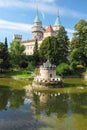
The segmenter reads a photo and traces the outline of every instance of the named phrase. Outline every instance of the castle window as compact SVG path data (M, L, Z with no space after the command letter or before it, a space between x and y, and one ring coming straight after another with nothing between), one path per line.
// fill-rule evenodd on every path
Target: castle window
M50 78L52 78L52 74L50 74Z

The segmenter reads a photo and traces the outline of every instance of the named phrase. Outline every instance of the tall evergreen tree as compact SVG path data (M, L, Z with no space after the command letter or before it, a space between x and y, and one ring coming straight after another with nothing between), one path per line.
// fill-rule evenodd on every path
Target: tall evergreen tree
M41 45L39 50L40 54L41 60L43 60L43 62L47 60L49 56L49 58L50 62L54 64L58 64L58 51L57 50L58 46L57 42L57 38L53 36L49 37L48 37L44 39Z
M0 43L0 70L3 71L8 71L8 70L10 67L10 62L9 53L7 48L5 44L4 43Z
M35 42L34 51L33 49L33 54L35 65L38 65L39 61L39 55L38 46L38 42L36 38Z
M63 62L65 62L65 64L68 60L68 48L69 50L68 45L69 41L66 30L65 29L63 26L60 26L60 30L59 28L57 35L57 39L58 49L57 47L58 54L58 58L59 64Z
M8 48L7 37L5 37L5 42L6 48Z
M6 55L5 66L7 69L11 67L10 61L10 57L8 49L8 46L7 37L5 37L5 43L6 51Z
M49 36L48 38L48 59L51 61L52 56L51 58L52 53L51 49L52 45L51 47L51 40Z

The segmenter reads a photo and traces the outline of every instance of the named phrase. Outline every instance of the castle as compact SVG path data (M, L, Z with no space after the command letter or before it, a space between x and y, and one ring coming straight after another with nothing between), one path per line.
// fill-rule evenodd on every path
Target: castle
M21 44L25 46L25 51L26 55L32 55L33 53L34 48L35 44L35 41L37 38L38 42L38 46L39 48L41 44L44 39L49 36L56 36L57 32L58 31L61 24L60 21L60 19L59 14L57 17L55 21L55 22L54 26L48 25L48 27L46 28L44 28L38 14L38 8L37 10L36 17L35 17L32 27L32 39L31 40L23 41L22 40L22 36L20 35L14 35L13 41L14 40L19 40Z

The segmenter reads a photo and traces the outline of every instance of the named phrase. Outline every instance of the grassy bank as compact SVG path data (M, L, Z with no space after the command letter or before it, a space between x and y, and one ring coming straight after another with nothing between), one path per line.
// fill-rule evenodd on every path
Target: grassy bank
M34 77L34 69L23 69L19 70L16 70L8 72L2 73L1 72L0 77L11 77L16 78L14 77L21 78L28 78L33 79Z

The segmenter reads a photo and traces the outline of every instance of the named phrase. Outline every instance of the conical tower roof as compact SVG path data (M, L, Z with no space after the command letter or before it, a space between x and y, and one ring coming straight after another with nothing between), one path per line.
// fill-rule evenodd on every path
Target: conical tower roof
M34 23L41 23L40 18L39 20L38 10L37 8L36 18L35 16Z
M61 17L57 16L54 26L60 26L61 25L60 18Z

